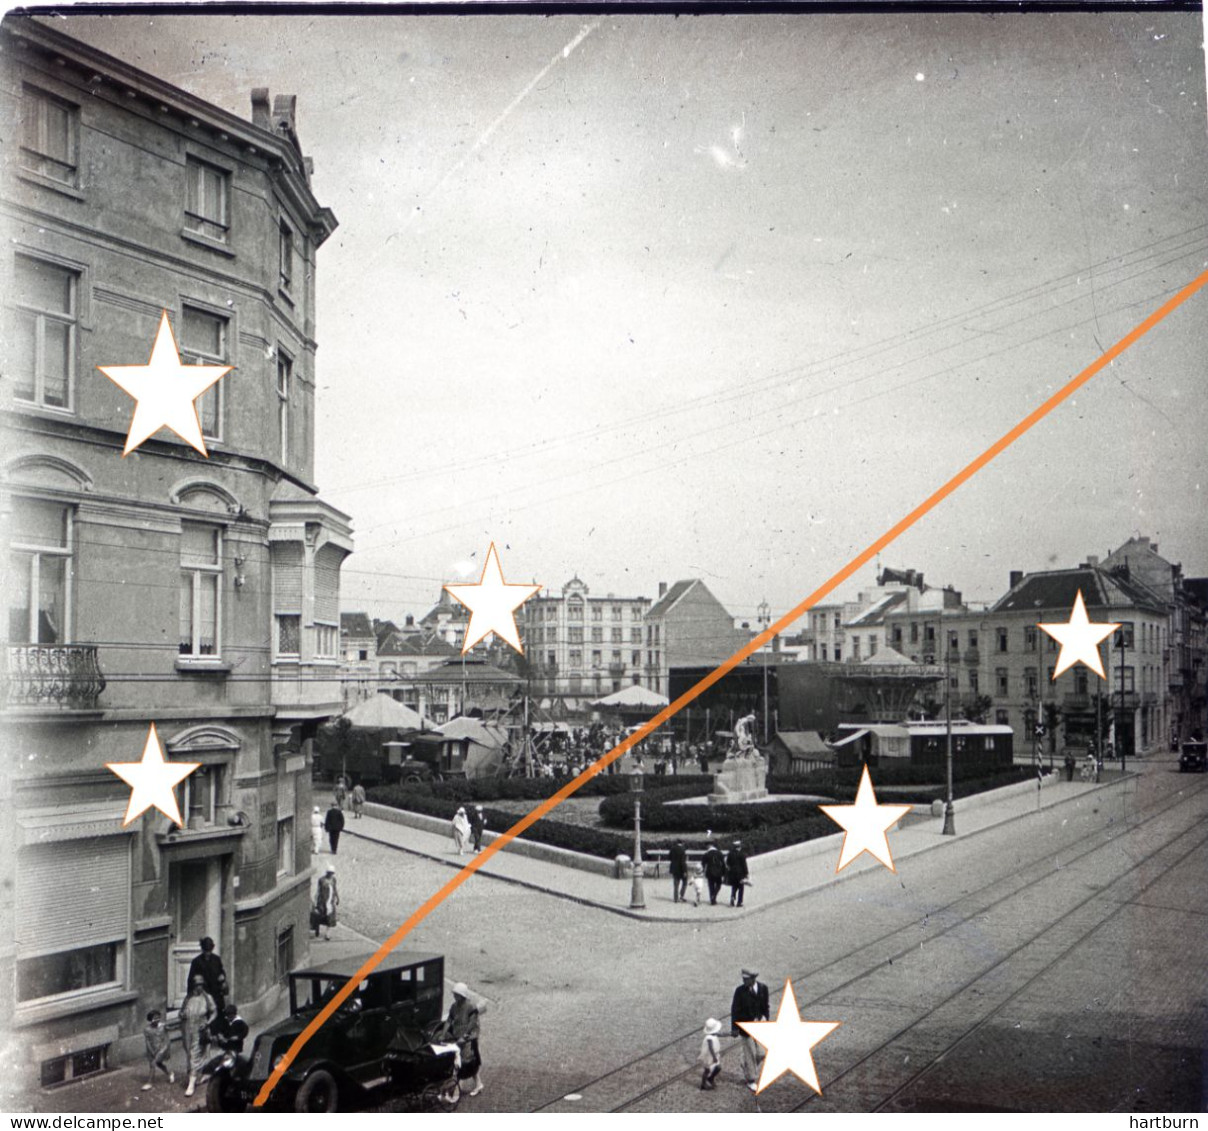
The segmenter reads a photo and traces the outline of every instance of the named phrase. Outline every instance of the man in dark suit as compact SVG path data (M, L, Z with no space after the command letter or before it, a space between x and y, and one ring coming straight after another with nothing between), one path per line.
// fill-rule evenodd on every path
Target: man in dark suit
M705 877L708 884L709 900L711 905L715 905L725 874L725 857L715 843L710 843L702 861Z
M342 809L334 803L325 816L324 827L327 832L332 853L337 855L340 835L344 828L345 823Z
M725 859L726 882L731 888L730 905L741 907L743 903L744 885L749 876L749 868L745 854L742 850L741 841L735 840L731 849Z
M207 936L200 940L201 953L192 960L188 973L188 984L192 986L194 977L201 976L206 990L214 1000L217 1009L220 1014L223 1010L228 989L227 979L221 957L216 953L214 940Z
M669 869L673 884L673 902L681 902L685 897L688 878L688 867L687 852L682 840L677 838L669 852Z
M751 1091L756 1091L759 1069L758 1042L739 1027L738 1022L768 1021L770 1016L769 993L767 986L757 980L757 972L746 967L742 971L742 983L734 992L731 1010L732 1035L740 1039L742 1048L742 1064L744 1079Z

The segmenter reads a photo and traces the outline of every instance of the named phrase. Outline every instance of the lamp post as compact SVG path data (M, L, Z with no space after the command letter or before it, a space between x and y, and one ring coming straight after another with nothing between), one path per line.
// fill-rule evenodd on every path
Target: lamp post
M768 691L768 669L767 658L765 655L763 667L763 740L765 747L769 741L769 714ZM765 630L770 626L771 618L771 611L769 603L764 599L757 608L759 625L761 632Z
M634 852L632 868L632 884L630 909L645 909L643 874L643 865L641 853L641 812L640 807L643 788L643 771L636 767L630 776L631 791L634 795Z
M945 654L945 699L947 792L942 835L949 836L956 835L954 815L953 786L953 754L951 708L951 678L950 674L951 654L951 637L949 634Z
M1121 701L1120 724L1117 728L1116 741L1120 758L1121 772L1126 772L1126 747L1123 723L1126 709L1125 698L1125 637L1124 626L1118 630L1119 639L1120 695Z

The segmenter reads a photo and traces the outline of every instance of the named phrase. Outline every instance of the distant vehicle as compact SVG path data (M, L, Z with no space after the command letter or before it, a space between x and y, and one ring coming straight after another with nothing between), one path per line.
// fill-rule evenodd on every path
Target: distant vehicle
M391 954L316 1032L276 1086L266 1106L271 1110L329 1112L374 1101L375 1093L413 1096L432 1109L448 1111L456 1108L461 1095L454 1052L436 1052L432 1046L434 1031L443 1016L444 959L438 955L402 951ZM207 1088L207 1110L218 1112L247 1111L276 1064L315 1015L347 982L370 956L361 954L290 973L290 1015L258 1035L251 1057L229 1056L214 1073Z
M1201 741L1186 741L1182 745L1179 761L1179 772L1205 772L1208 768L1208 743Z

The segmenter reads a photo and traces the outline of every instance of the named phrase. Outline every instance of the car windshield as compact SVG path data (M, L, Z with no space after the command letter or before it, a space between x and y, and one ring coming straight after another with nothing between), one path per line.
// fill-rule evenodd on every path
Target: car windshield
M293 979L294 989L294 1010L299 1013L316 1009L324 1005L335 996L346 982L346 977L320 976L297 977Z

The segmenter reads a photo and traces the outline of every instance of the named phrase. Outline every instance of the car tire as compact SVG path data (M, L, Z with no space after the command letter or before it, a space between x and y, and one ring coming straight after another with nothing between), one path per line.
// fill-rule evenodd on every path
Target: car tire
M294 1110L299 1113L330 1113L338 1111L338 1084L332 1074L324 1070L320 1069L310 1074L298 1089L294 1101Z
M460 1081L454 1080L430 1084L425 1087L422 1094L422 1106L424 1110L434 1112L452 1112L456 1110L462 1096Z
M238 1088L228 1074L224 1072L211 1078L206 1091L206 1110L215 1113L241 1113L247 1110L248 1105L241 1089Z

